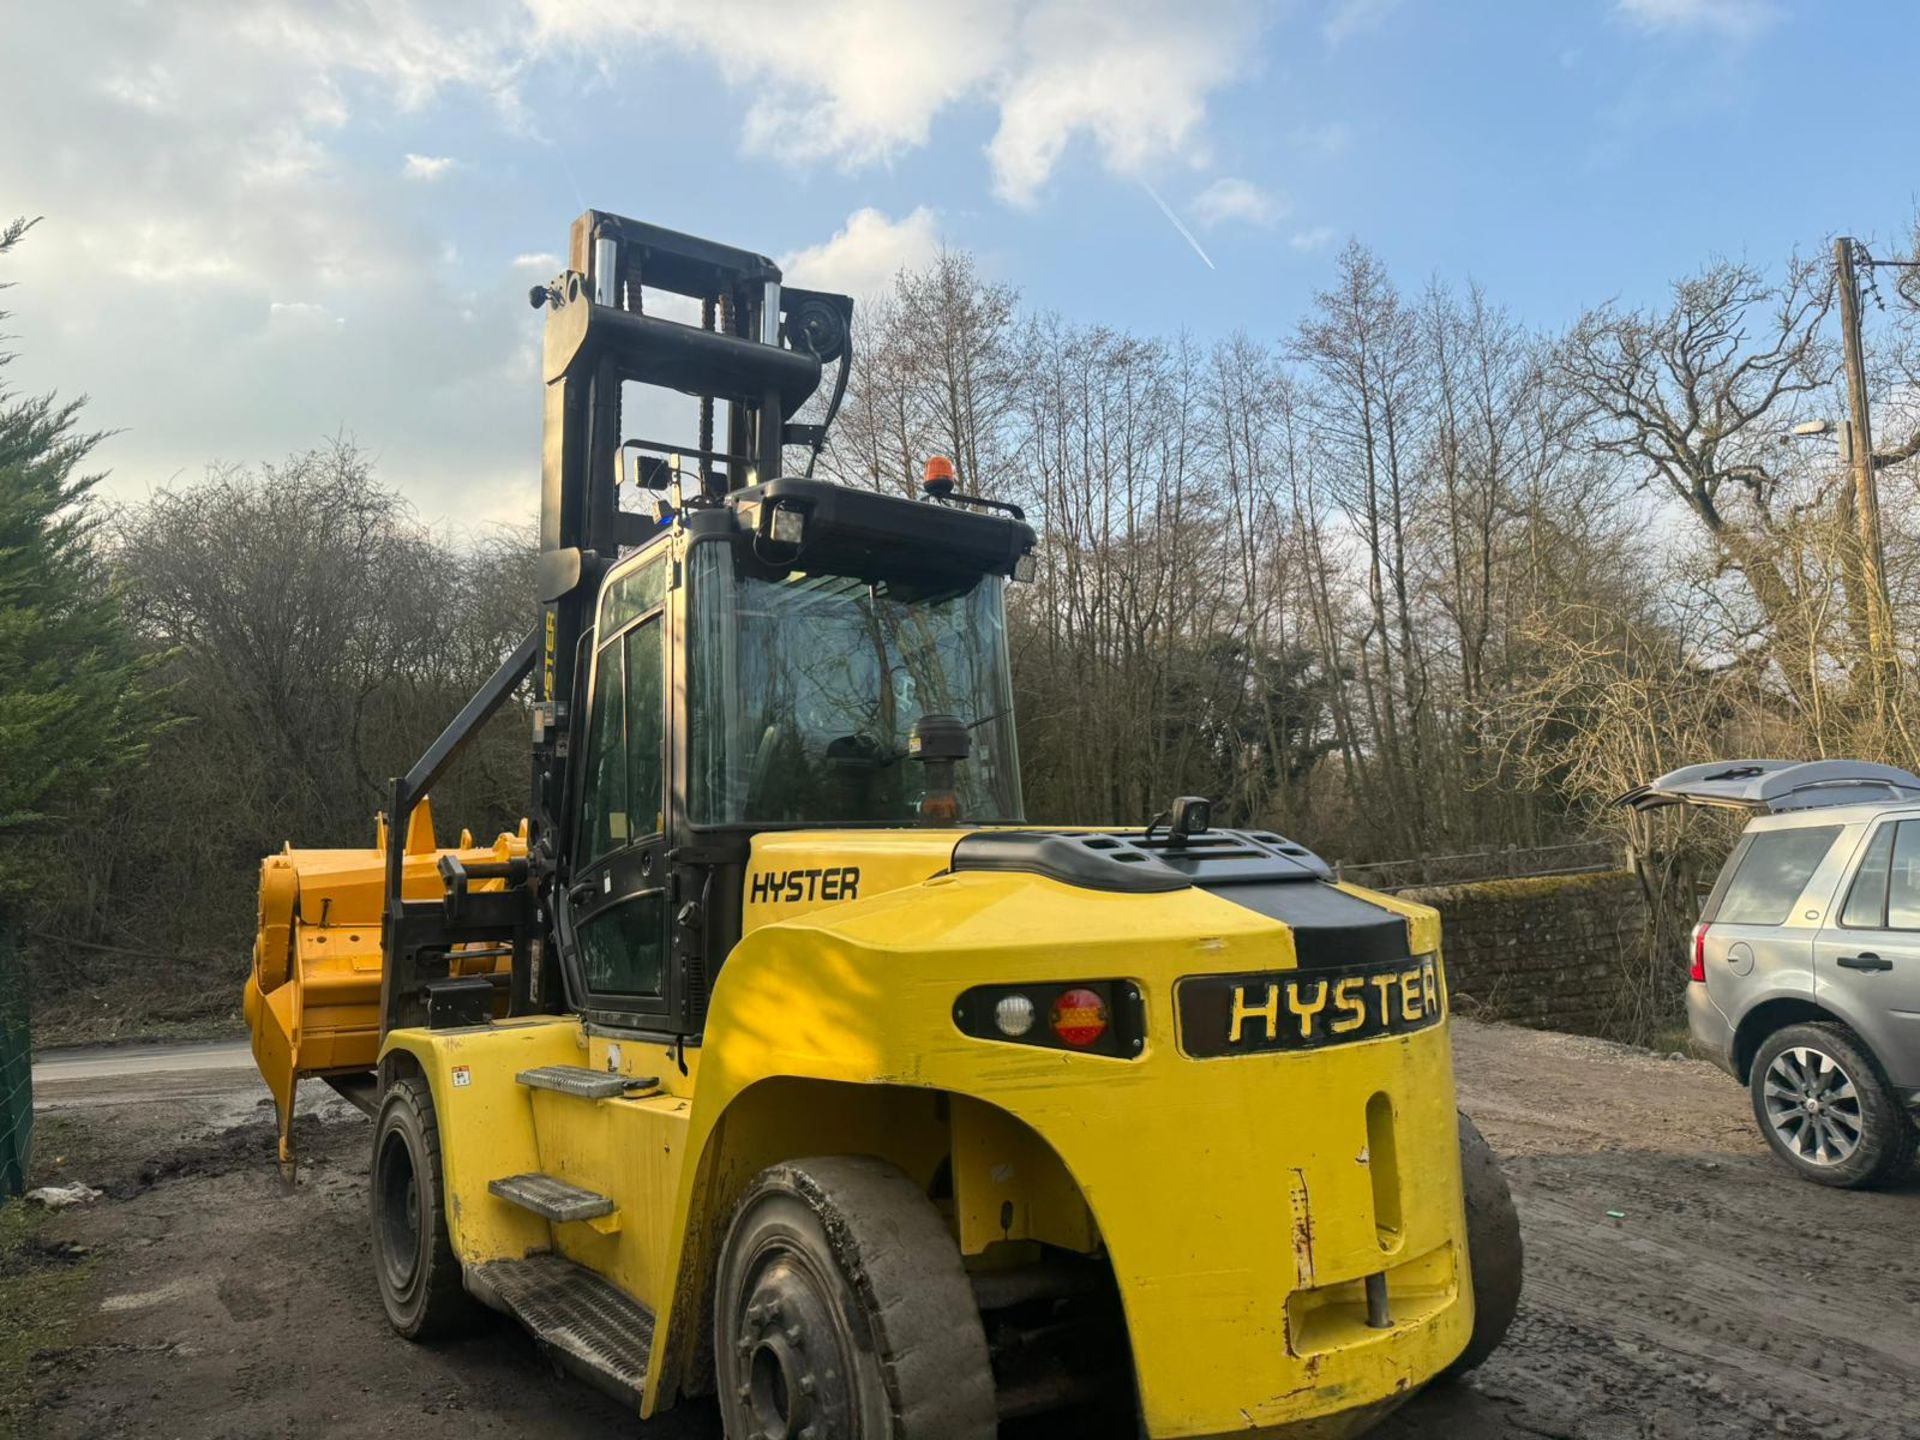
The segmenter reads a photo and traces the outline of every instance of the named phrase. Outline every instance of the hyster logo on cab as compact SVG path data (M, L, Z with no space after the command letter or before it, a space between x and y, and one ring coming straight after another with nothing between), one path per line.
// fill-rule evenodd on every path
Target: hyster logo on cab
M1207 1056L1311 1048L1412 1032L1437 1022L1444 1014L1444 993L1437 957L1425 956L1350 966L1245 975L1187 977L1177 985L1183 1049L1190 1055Z
M857 898L860 871L857 865L756 873L749 878L749 903L792 903L820 901L843 901Z

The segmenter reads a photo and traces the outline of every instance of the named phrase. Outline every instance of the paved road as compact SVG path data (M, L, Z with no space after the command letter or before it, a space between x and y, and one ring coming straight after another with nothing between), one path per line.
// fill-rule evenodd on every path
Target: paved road
M76 1047L42 1053L31 1068L35 1087L76 1080L164 1073L251 1068L253 1061L248 1041L242 1040L168 1044L144 1044Z
M33 1064L34 1110L48 1112L193 1101L252 1101L254 1093L266 1094L257 1076L247 1040L168 1044L77 1047L43 1053ZM220 1113L231 1113L231 1104Z

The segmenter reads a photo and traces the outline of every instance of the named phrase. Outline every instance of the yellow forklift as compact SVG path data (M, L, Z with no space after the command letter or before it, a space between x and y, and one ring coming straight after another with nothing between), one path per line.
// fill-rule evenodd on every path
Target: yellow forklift
M397 781L371 851L288 850L266 860L247 1012L289 1167L296 1082L322 1077L375 1116L370 1192L375 1279L393 1327L420 1342L457 1333L479 1302L517 1317L553 1359L648 1415L706 1393L737 1440L977 1440L997 1434L1357 1436L1434 1378L1473 1368L1502 1340L1519 1297L1519 1232L1499 1168L1454 1102L1438 916L1338 882L1318 858L1275 833L1215 827L1205 800L1183 797L1145 829L1037 828L1024 822L1009 676L1004 590L1031 575L1035 537L1016 505L963 494L940 461L917 498L860 491L811 478L851 364L851 300L786 286L768 258L598 211L574 222L567 270L530 297L545 313L545 424L539 624L412 770ZM468 738L530 678L534 687L531 818L491 844L437 844L427 796ZM697 397L697 445L627 436L621 396L638 385ZM838 372L817 420L799 419L829 366Z

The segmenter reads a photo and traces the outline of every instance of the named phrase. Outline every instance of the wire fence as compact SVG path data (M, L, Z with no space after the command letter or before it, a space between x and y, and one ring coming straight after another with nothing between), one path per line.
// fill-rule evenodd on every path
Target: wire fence
M1605 872L1626 865L1624 853L1614 841L1592 840L1542 847L1490 847L1472 851L1360 863L1335 862L1336 877L1364 887L1388 893L1434 885L1467 884L1499 879L1531 878Z
M0 930L0 1200L23 1192L29 1165L33 1123L29 993L25 967L13 949L10 935Z

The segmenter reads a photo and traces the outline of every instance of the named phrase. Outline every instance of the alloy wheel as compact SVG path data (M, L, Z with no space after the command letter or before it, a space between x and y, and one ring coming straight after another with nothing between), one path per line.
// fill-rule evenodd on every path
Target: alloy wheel
M1859 1093L1852 1077L1831 1056L1811 1047L1799 1046L1783 1050L1770 1064L1765 1078L1764 1097L1767 1121L1784 1147L1800 1161L1821 1167L1843 1164L1858 1150L1864 1127Z

